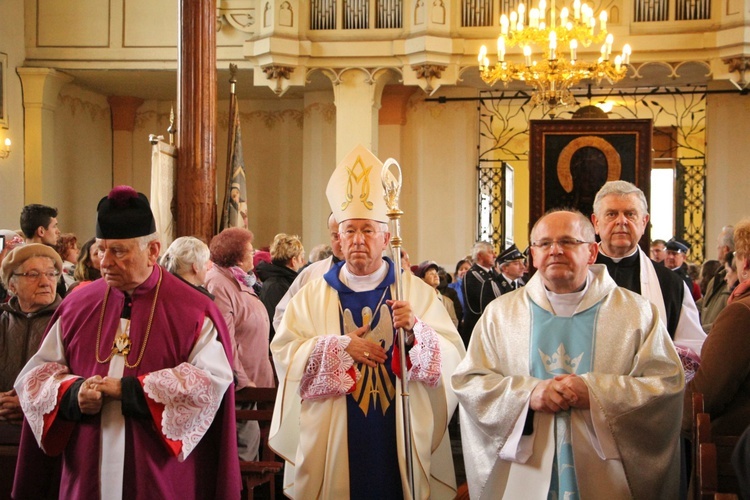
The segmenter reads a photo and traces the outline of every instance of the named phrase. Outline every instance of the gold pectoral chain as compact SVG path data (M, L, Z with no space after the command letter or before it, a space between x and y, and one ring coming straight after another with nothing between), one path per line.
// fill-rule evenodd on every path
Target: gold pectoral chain
M129 336L123 334L117 335L114 341L112 349L108 357L102 360L99 355L101 335L106 307L111 288L108 286L101 309L96 340L96 359L98 363L103 364L109 362L115 354L123 355L125 366L132 369L137 367L141 362L149 338L160 288L163 276L163 271L159 266L159 280L158 280L145 335L137 360L133 365L129 364L127 358L130 352L131 342Z

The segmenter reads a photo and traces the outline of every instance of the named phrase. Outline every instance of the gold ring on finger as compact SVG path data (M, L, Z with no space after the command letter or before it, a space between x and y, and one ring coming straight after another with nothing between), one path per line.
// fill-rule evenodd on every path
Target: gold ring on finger
M369 359L370 355L371 354L367 351L364 351L363 354L365 357Z

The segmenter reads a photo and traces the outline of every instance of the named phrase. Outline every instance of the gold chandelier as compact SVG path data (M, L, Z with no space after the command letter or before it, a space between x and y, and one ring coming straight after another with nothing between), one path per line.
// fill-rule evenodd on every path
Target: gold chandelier
M608 16L606 11L601 12L597 20L592 8L579 0L574 0L572 19L568 7L561 8L558 19L554 0L548 11L545 0L539 0L538 6L527 11L523 3L507 17L504 13L500 19L501 32L497 42L497 61L494 66L490 66L486 46L482 45L478 58L481 78L491 86L500 80L505 86L512 81L521 81L535 88L531 97L535 105L543 104L551 107L574 104L574 100L569 88L585 79L595 80L598 85L605 78L611 85L625 77L632 49L625 43L621 54L611 58L614 36L606 30ZM577 58L578 47L588 47L593 43L602 44L598 61L582 61ZM524 60L521 64L505 60L506 47L523 46ZM534 53L533 47L537 47L536 52L545 56L539 61L531 59ZM566 58L563 51L558 51L558 46L568 48L570 58Z

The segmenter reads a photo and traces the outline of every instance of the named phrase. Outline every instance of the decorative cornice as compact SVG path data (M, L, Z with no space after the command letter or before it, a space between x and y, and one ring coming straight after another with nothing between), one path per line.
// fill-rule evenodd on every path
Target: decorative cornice
M434 88L432 83L434 79L440 80L443 72L447 69L447 65L441 65L425 63L411 66L411 69L415 72L417 79L424 79L426 83L423 88L428 94L433 92Z
M423 78L429 81L434 78L440 79L442 75L442 72L446 70L447 66L443 65L429 64L422 64L420 65L413 65L411 69L415 71L417 78Z
M270 65L262 67L262 69L268 80L274 80L282 78L289 80L291 75L295 68L290 66L276 65Z
M739 85L745 87L748 83L745 77L745 73L750 69L750 58L746 57L733 57L731 58L723 59L722 62L728 65L728 70L731 72L738 72L740 79L735 85Z
M290 80L291 75L294 71L295 68L291 66L277 65L268 65L261 68L266 76L267 79L275 81L276 85L273 91L279 96L283 94L288 86L283 84L282 79L286 80Z

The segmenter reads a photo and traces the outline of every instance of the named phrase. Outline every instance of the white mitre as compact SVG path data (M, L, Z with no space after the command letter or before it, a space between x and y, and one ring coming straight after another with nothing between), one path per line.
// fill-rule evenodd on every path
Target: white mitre
M387 210L381 178L383 163L370 151L362 145L358 145L341 161L334 171L327 185L326 194L334 217L339 223L349 219L368 219L388 223Z

